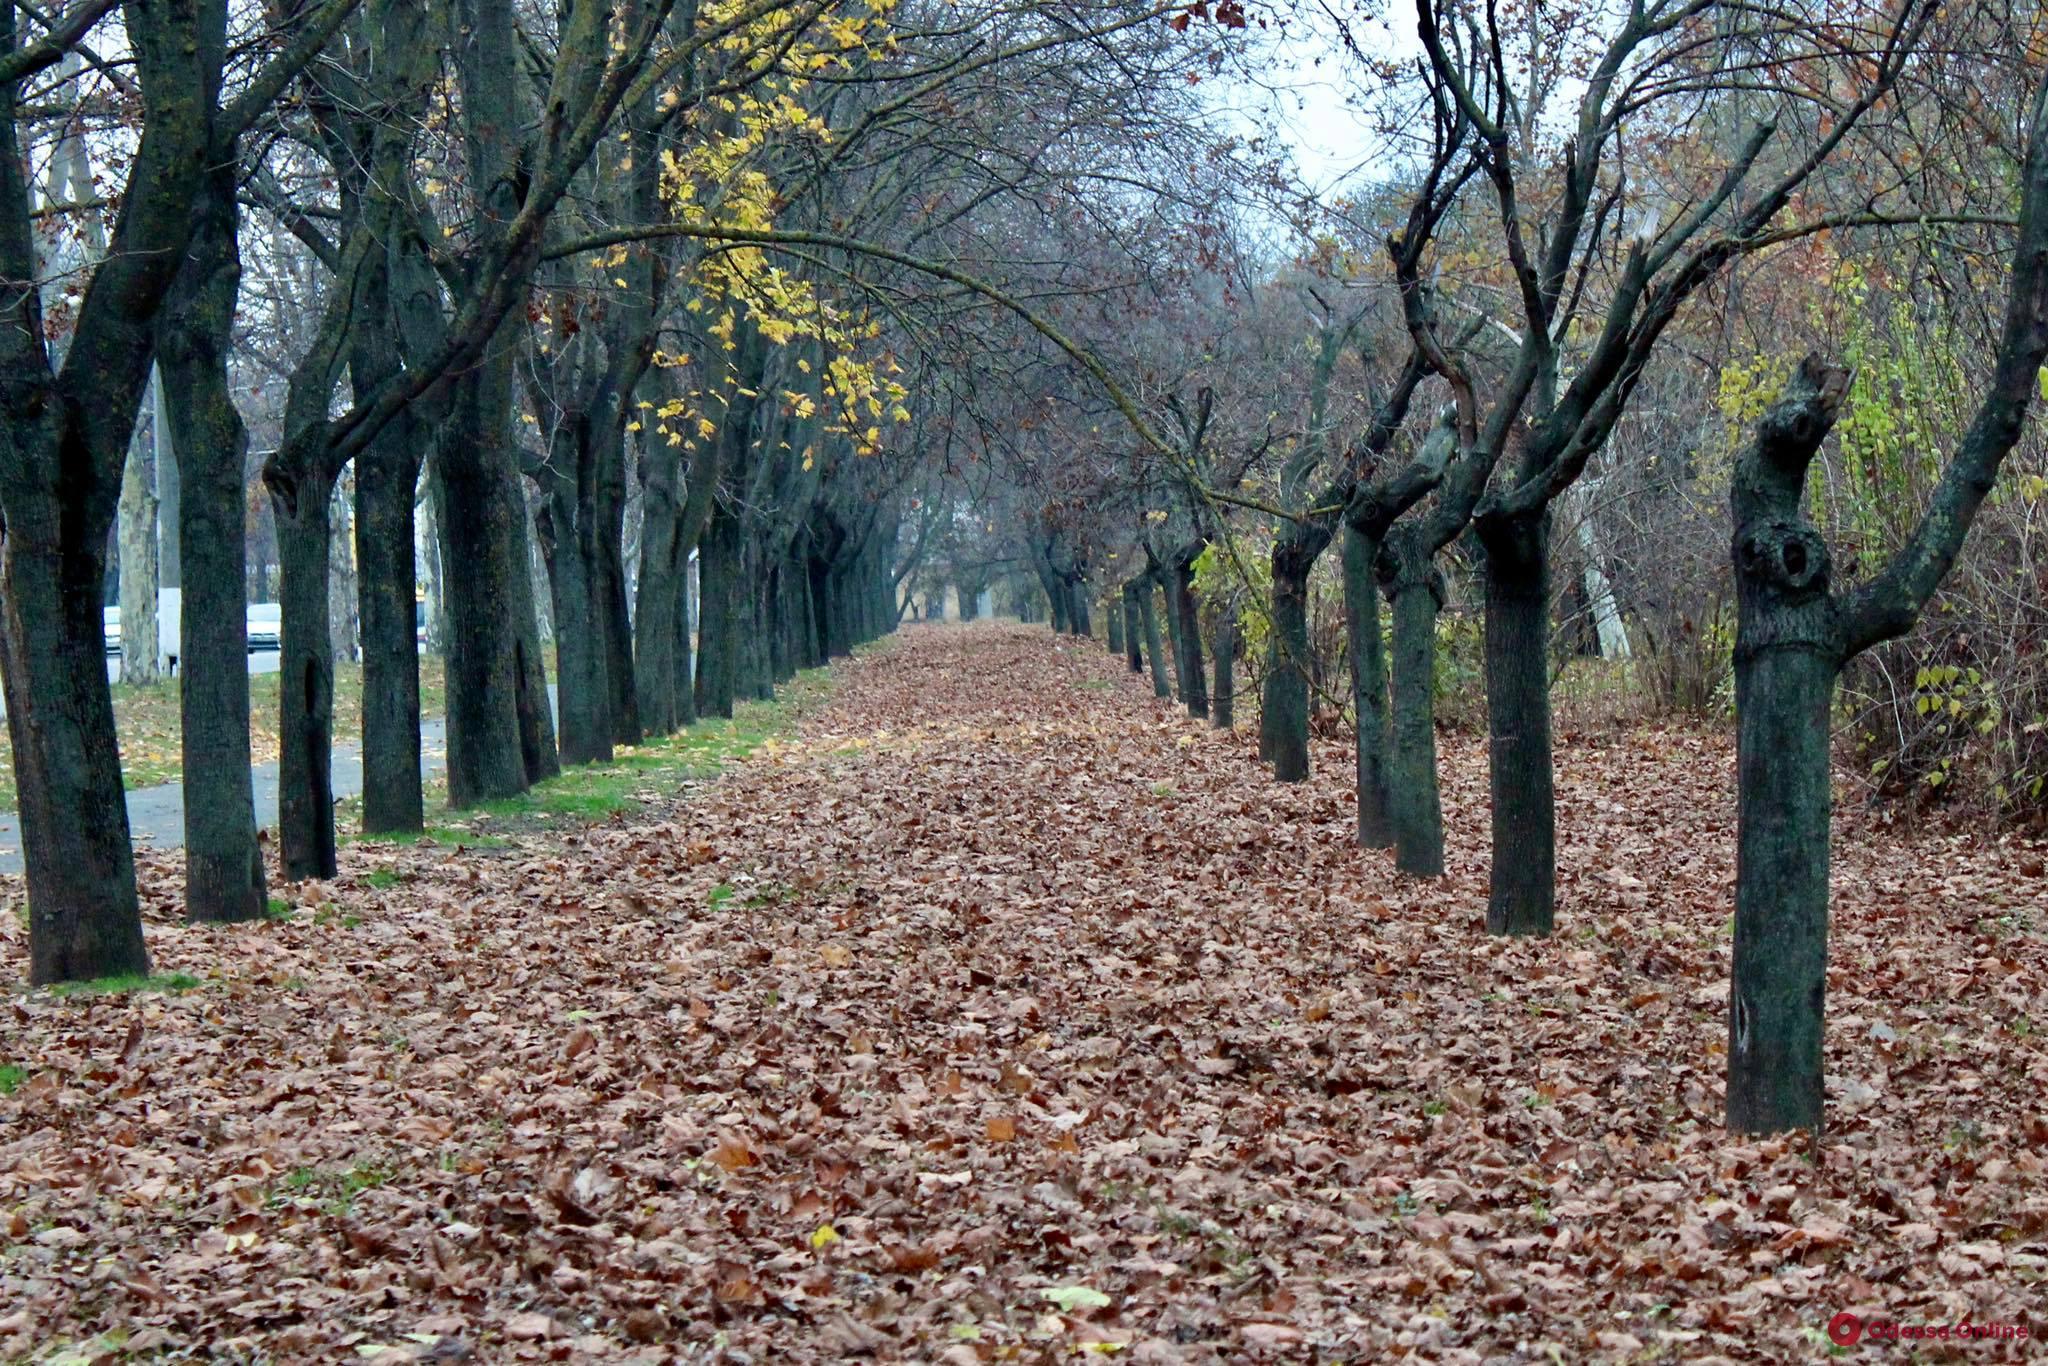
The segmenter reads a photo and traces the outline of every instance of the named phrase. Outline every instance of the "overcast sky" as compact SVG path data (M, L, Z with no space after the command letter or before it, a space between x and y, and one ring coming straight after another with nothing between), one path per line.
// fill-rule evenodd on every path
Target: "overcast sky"
M1327 198L1341 186L1372 176L1383 148L1370 120L1351 108L1346 97L1356 91L1359 64L1345 52L1333 24L1319 13L1296 16L1285 32L1247 30L1250 47L1245 65L1260 73L1255 76L1228 74L1216 83L1216 99L1250 130L1269 126L1286 144L1308 188ZM1396 52L1411 56L1421 50L1412 33L1412 14L1404 5L1395 7L1395 26L1376 20L1355 21L1353 39L1375 55Z

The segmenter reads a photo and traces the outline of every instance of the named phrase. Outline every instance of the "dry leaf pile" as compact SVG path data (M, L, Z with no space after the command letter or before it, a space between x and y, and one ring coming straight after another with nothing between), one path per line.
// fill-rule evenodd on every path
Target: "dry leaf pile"
M1830 998L1830 1132L1822 1145L1731 1140L1719 1127L1732 864L1732 754L1719 737L1679 730L1569 736L1560 744L1561 933L1548 943L1486 938L1483 750L1445 736L1448 879L1399 881L1385 855L1353 848L1346 744L1319 745L1313 782L1285 788L1261 776L1248 728L1222 737L1174 711L1102 651L1014 625L910 629L893 647L843 667L834 702L655 826L616 824L510 851L351 851L336 884L295 888L292 920L229 930L179 927L154 864L156 966L209 979L188 993L0 1002L0 1059L26 1074L0 1105L0 1358L102 1348L247 1359L1038 1360L1801 1360L1826 1354L1825 1324L1842 1309L1905 1323L2022 1320L2048 1304L2048 1005L2042 984L2048 896L2038 846L1840 830ZM1980 1343L1922 1353L1995 1361L2039 1344ZM0 962L18 981L26 950L10 917Z

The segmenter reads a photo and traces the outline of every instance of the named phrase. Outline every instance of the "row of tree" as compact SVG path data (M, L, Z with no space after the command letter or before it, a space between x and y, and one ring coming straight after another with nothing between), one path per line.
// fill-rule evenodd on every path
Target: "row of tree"
M207 920L260 914L266 870L250 807L245 535L252 468L272 508L283 606L279 867L288 879L334 871L332 566L346 525L361 599L366 830L403 833L423 823L414 547L423 505L446 572L448 800L465 806L716 712L893 625L919 595L1043 610L1058 629L1105 634L1193 712L1232 725L1242 659L1258 688L1260 751L1283 782L1306 777L1317 711L1355 717L1359 838L1423 877L1445 862L1434 745L1449 601L1478 600L1493 819L1490 929L1544 935L1556 919L1551 697L1561 576L1585 603L1601 650L1629 640L1631 594L1583 509L1597 487L1728 487L1743 782L1729 1110L1741 1129L1819 1122L1830 696L1847 660L1910 627L1947 571L2022 427L2044 355L2042 19L2023 6L1626 0L1567 9L1422 0L1384 41L1362 26L1334 34L1376 148L1371 176L1339 200L1304 191L1278 152L1205 99L1217 79L1259 84L1266 17L1229 5L643 0L539 9L505 0L325 0L286 10L85 0L63 16L16 15L0 69L14 145L0 176L12 280L0 475L0 651L21 801L36 982L145 969L99 614L110 538L151 373L179 482L188 913ZM1823 302L1848 268L1941 315L1976 416L1922 431L1953 449L1895 544L1854 546L1854 585L1837 591L1804 473L1833 424L1873 431L1889 398L1784 345L1833 347L1845 325ZM555 705L538 620L552 620Z
M1195 714L1232 724L1233 661L1252 637L1261 693L1259 751L1282 782L1307 777L1312 696L1355 719L1358 837L1416 876L1443 872L1444 835L1434 750L1447 571L1469 582L1480 613L1492 824L1489 930L1543 936L1555 926L1556 849L1551 710L1557 510L1628 459L1696 465L1704 450L1609 449L1649 384L1728 347L1738 301L1767 287L1816 294L1815 262L1896 258L1901 240L1921 251L1898 289L1941 284L1954 257L1999 262L1970 369L1975 414L1953 432L1918 515L1896 546L1857 545L1854 581L1838 582L1807 474L1851 392L1847 357L1788 364L1752 404L1731 404L1716 471L1728 509L1738 616L1731 645L1740 747L1739 860L1729 1035L1728 1120L1741 1131L1817 1127L1821 1123L1831 724L1837 677L1862 651L1910 631L1954 562L2003 462L2020 444L2048 351L2048 91L2040 61L2000 47L1998 7L1827 6L1823 24L1801 7L1728 8L1680 0L1558 13L1419 2L1415 30L1425 57L1410 76L1379 72L1390 128L1427 129L1406 174L1347 206L1307 241L1290 271L1264 280L1200 364L1129 400L1138 441L1075 470L1020 456L1027 498L1015 540L1044 586L1055 627L1086 633L1091 598L1109 606L1109 642ZM1340 544L1344 668L1330 669L1310 636L1309 579L1330 545ZM1264 312L1306 320L1291 346L1251 346ZM1096 414L1069 441L1106 443Z
M0 654L20 797L35 983L147 971L100 614L125 472L131 522L151 513L136 477L137 415L151 396L172 467L181 580L186 909L195 920L240 920L264 912L266 866L251 807L246 532L254 473L275 521L281 614L279 866L288 880L334 873L332 565L355 566L363 675L364 831L401 834L423 826L415 547L424 506L446 575L447 793L456 807L512 795L555 771L715 713L894 625L930 513L925 492L975 391L971 366L943 367L948 347L971 352L996 299L1129 168L1168 157L1194 105L1187 76L1213 45L1144 3L930 5L896 0L645 0L535 7L508 0L344 0L245 10L218 0L81 0L62 15L14 14L0 48L8 146L0 176L9 293L0 464ZM1067 105L1057 121L1023 116L1025 90ZM556 675L537 626L546 599ZM335 516L345 474L354 508Z

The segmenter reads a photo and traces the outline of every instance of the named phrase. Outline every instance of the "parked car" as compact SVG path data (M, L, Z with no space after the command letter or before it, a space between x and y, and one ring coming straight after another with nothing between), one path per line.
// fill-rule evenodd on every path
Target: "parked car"
M279 650L281 646L281 605L274 603L249 604L246 611L247 649L250 653Z
M248 604L245 615L246 645L249 654L281 649L281 606L275 603ZM164 590L159 623L160 645L174 648L180 626L179 597L177 590ZM122 653L121 609L117 606L103 607L103 634L105 655L118 658ZM175 668L175 653L170 653L167 662Z

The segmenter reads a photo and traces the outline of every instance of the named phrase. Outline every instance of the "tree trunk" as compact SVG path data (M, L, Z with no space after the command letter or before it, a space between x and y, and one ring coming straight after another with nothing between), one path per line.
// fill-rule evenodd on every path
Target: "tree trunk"
M1067 581L1069 602L1069 621L1072 634L1084 638L1093 637L1089 606L1089 597L1085 580L1077 577Z
M613 744L636 745L643 737L633 659L633 638L625 570L625 437L623 417L607 411L594 425L599 447L592 455L596 466L596 492L590 545L594 596L592 608L597 617Z
M688 553L682 548L678 453L663 442L651 442L642 446L642 518L635 621L635 682L640 723L650 736L669 735L689 722L685 714L688 678L679 672L679 650L688 648L678 603L683 595Z
M1122 591L1122 612L1126 662L1131 673L1142 673L1145 667L1141 611L1135 589L1127 584Z
M734 513L721 506L713 513L699 548L699 622L696 708L700 716L732 717L738 679L739 584L742 530Z
M1436 621L1442 605L1442 587L1431 558L1415 547L1389 543L1383 553L1380 577L1391 601L1393 622L1391 751L1388 778L1388 812L1394 838L1397 868L1412 874L1434 877L1444 872L1442 815L1435 748L1433 698Z
M180 472L182 735L187 916L194 921L232 922L259 918L267 908L265 874L253 816L246 602L245 469L246 431L229 391L227 359L241 274L232 169L215 172L195 208L194 237L159 322L158 360Z
M561 773L554 716L548 693L548 680L535 595L535 573L529 572L514 580L514 596L511 606L514 635L515 696L514 709L518 727L520 752L528 786ZM516 481L506 492L514 501L519 514L517 525L527 529L531 524L524 515L524 490ZM524 557L530 567L538 558L537 549L529 547Z
M1052 628L1056 634L1070 634L1072 630L1071 621L1071 597L1066 591L1064 581L1049 571L1041 571L1041 576L1048 599Z
M1738 622L1734 660L1738 722L1738 820L1735 925L1728 1042L1727 1123L1737 1133L1821 1128L1831 805L1831 700L1844 652L1840 615L1830 589L1830 555L1825 541L1804 515L1807 467L1833 422L1848 376L1810 359L1737 460L1732 493Z
M112 243L84 289L60 368L55 368L34 282L38 275L16 80L0 91L0 271L11 282L0 337L0 387L6 411L0 453L0 654L17 787L28 907L31 984L147 971L105 652L104 609L109 541L117 513L122 464L145 387L160 304L175 281L192 229L191 205L219 164L208 113L218 102L226 17L223 5L138 5L124 11L125 45L141 95L142 123L124 185L108 187L121 202ZM12 10L0 22L0 48L16 52L19 24Z
M1144 646L1144 653L1149 664L1156 698L1170 698L1172 693L1162 652L1152 583L1149 578L1138 580L1134 594L1138 603Z
M369 442L354 462L355 528L362 680L363 831L370 834L418 834L424 827L417 600L416 505L429 430L418 414L409 410L396 416ZM360 321L355 328L350 357L351 385L360 400L403 368L402 314L416 306L403 294L407 309L394 308L392 258L386 254L358 277ZM420 293L431 293L431 285L422 279Z
M811 581L808 569L808 555L800 550L793 550L784 567L782 578L783 590L789 594L789 622L792 677L796 671L818 667L824 662L816 630L816 619L811 597Z
M1550 517L1547 508L1525 516L1482 518L1474 526L1485 549L1485 670L1492 821L1491 886L1487 922L1490 933L1526 936L1553 932L1555 891L1555 826L1551 724L1548 690L1549 539Z
M1729 1025L1727 1111L1729 1128L1738 1132L1771 1132L1822 1125L1823 1037L1831 803L1830 708L1838 665L1832 654L1783 639L1737 658L1738 758L1738 854L1734 956ZM1768 636L1779 614L1768 610L1745 614L1745 628Z
M453 387L446 430L461 436L438 442L434 461L447 562L460 571L450 598L450 635L446 660L448 793L454 808L516 795L558 767L539 632L535 572L515 428L515 376L525 301L535 266L529 258L509 262L506 274L489 286L514 289L514 301L475 364ZM464 32L455 72L462 95L464 154L477 203L470 227L478 251L502 243L519 214L532 169L525 163L518 39L509 7L479 2L456 6Z
M1108 652L1113 655L1121 655L1125 653L1124 613L1119 606L1105 606L1105 615Z
M546 498L536 520L551 595L557 660L559 747L564 764L608 763L612 757L611 688L605 669L607 658L595 566L592 492L576 432L558 433L549 467Z
M1234 688L1233 665L1237 642L1236 638L1237 624L1234 605L1226 602L1218 605L1212 643L1214 670L1214 677L1210 700L1210 715L1213 729L1228 731L1234 727Z
M1173 682L1173 696L1185 705L1189 695L1186 672L1187 666L1187 653L1183 645L1181 616L1174 603L1170 588L1170 571L1160 570L1157 576L1158 593L1149 583L1146 592L1148 606L1156 597L1163 598L1167 632L1167 643Z
M353 503L348 490L337 480L330 517L330 557L329 592L330 637L336 663L355 663L359 656L356 573L353 555Z
M694 724L698 717L695 692L698 654L695 646L699 628L697 619L699 595L696 589L696 571L686 553L679 576L678 592L674 600L676 655L674 669L678 729Z
M768 654L768 572L764 560L762 538L754 527L743 528L739 560L739 573L731 587L738 626L736 659L738 671L734 686L734 700L772 698Z
M149 972L136 892L132 851L104 653L102 594L105 577L105 524L92 528L61 514L55 490L11 500L0 548L0 655L16 778L30 918L30 984L34 985Z
M355 568L353 556L353 481L345 465L333 491L329 517L330 535L329 602L330 636L336 665L354 664L358 658Z
M132 685L153 683L159 678L159 593L157 563L157 526L158 506L146 460L147 444L140 428L130 442L123 468L118 517L121 642L121 682Z
M450 430L468 432L467 439L441 441L433 458L444 550L448 564L462 567L449 595L449 639L446 646L448 804L457 808L519 794L529 785L529 751L522 725L522 695L530 687L526 677L531 594L525 511L506 435L497 432L510 418L509 385L480 383L487 376L471 375L461 385ZM497 345L508 346L511 338L501 333Z
M431 477L425 484L426 527L420 538L427 565L426 600L426 649L437 656L445 653L448 634L447 579L437 484Z
M1307 580L1312 560L1284 553L1285 546L1276 548L1272 563L1271 636L1270 658L1262 704L1262 735L1267 757L1279 782L1301 782L1309 776L1308 735L1308 673Z
M1377 542L1348 523L1343 531L1342 563L1347 639L1353 684L1355 727L1355 772L1358 841L1363 848L1387 848L1394 842L1388 802L1387 674L1378 595L1372 568L1380 550Z
M1181 672L1185 682L1184 701L1190 716L1208 719L1209 701L1202 649L1202 639L1197 601L1193 589L1193 566L1195 554L1183 553L1176 556L1169 579L1171 606L1179 621L1180 647L1184 655Z
M425 821L421 770L419 651L416 615L415 497L421 465L421 433L409 416L402 414L372 441L355 463L356 533L363 673L362 746L364 773L362 828L368 834L419 833Z
M333 685L328 586L330 515L335 474L324 453L305 460L287 451L274 458L264 472L273 496L274 523L279 547L281 627L279 697L280 702L279 849L284 877L288 882L333 877L337 867L331 779Z

